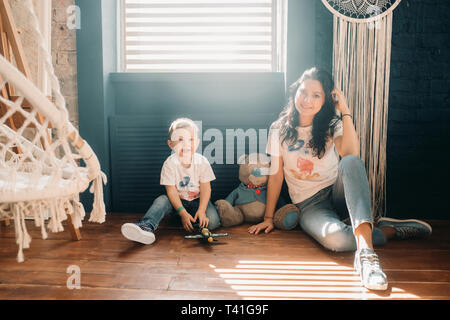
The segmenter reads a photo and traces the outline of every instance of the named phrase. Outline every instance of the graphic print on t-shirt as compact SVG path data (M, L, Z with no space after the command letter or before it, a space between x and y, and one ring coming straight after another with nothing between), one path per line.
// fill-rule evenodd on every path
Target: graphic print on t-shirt
M321 176L317 173L313 173L314 167L314 163L306 158L298 157L297 162L297 168L299 169L298 173L297 171L292 169L290 170L294 177L300 180L308 180L320 177Z
M186 200L191 200L195 199L199 196L199 192L195 191L184 191L183 189L185 188L194 187L194 185L191 181L191 178L188 176L184 176L182 181L179 182L179 189L181 189L181 192Z
M294 177L300 180L307 180L316 178L320 176L318 173L313 173L314 167L314 162L300 156L297 159L297 167L299 171L292 169L290 170ZM300 139L293 145L288 146L288 152L295 152L306 155L310 154L309 148L305 146L305 140Z
M299 150L303 147L305 143L304 140L299 139L294 145L292 145L288 146L288 150L289 152L293 152Z
M293 145L288 146L288 152L291 152L300 151L300 150L306 155L310 153L310 149L306 146L305 145L305 141L302 139L298 139L296 143Z
M189 176L185 176L184 178L183 176L183 181L180 181L179 184L180 188L182 188L188 186L190 181L190 177Z

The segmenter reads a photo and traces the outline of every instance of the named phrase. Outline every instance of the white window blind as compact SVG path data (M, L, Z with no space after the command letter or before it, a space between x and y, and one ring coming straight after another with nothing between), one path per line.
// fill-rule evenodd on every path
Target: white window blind
M227 72L264 72L279 71L280 43L280 11L277 7L277 0L122 0L121 6L122 30L122 51L121 70L127 72Z

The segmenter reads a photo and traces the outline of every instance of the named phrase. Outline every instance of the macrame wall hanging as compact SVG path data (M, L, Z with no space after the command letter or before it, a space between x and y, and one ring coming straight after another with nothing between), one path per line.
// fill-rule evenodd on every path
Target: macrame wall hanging
M392 24L392 12L402 0L322 0L323 4L333 13L333 74L336 86L344 92L353 115L355 126L360 139L361 147L361 158L364 162L367 171L372 200L372 213L375 218L385 215L386 190L385 188L388 99L389 89Z

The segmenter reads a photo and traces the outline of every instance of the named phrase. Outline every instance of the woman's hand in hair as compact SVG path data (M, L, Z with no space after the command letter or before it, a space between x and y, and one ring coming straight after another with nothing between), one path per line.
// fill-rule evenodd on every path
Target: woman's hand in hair
M333 100L335 104L336 110L337 110L343 114L350 113L350 111L347 104L347 100L343 93L343 92L336 88L330 93L333 95Z

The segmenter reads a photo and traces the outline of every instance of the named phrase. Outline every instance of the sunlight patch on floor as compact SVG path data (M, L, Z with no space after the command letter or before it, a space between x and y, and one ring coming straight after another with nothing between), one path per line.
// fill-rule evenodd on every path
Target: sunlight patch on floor
M410 294L399 288L392 287L387 291L372 291L365 288L361 285L360 278L353 268L328 261L302 261L242 260L233 268L218 268L213 265L209 265L235 292L245 300L250 299L363 299L418 299L416 295Z
M367 292L362 292L366 289L362 289L361 292L320 292L316 290L308 292L279 292L271 291L267 292L255 291L238 291L237 294L243 297L244 300L263 299L272 299L276 298L289 299L305 299L309 300L314 299L355 299L359 300L376 299L417 299L418 297L412 294L404 293L396 293L395 289L394 287L392 293L387 297L373 293Z
M214 271L221 273L228 274L226 273L255 274L288 274L297 275L300 271L302 275L303 274L321 274L328 275L332 273L330 271L320 270L286 270L274 269L270 270L254 269L229 269L231 268L225 269L218 268ZM356 271L337 271L333 270L332 274L337 275L335 274L346 275L356 275Z

